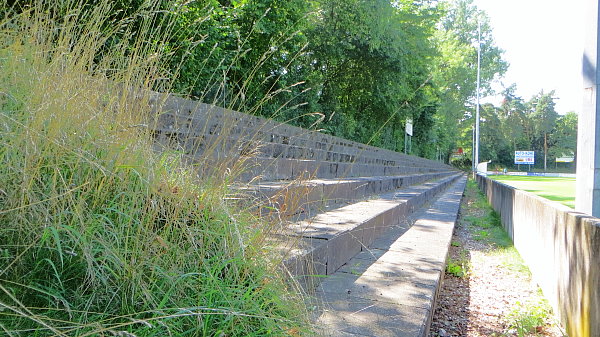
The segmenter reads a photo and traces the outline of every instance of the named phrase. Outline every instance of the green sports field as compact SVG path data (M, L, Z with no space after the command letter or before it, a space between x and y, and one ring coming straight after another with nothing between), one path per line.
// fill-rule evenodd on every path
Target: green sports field
M531 192L548 199L559 202L569 207L574 208L575 206L575 178L567 178L532 176L512 176L499 175L495 176L488 176L491 178L525 191Z

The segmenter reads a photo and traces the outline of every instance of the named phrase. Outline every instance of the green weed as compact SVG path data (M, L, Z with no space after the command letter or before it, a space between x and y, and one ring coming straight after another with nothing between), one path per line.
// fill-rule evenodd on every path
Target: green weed
M462 220L467 226L473 235L475 240L484 242L500 248L509 247L513 245L512 241L502 226L500 215L491 208L473 180L470 180L467 185L466 193L469 195L469 202L466 207L466 213Z
M458 252L458 257L455 258L449 257L446 264L446 270L445 268L446 273L450 274L456 277L464 277L468 276L470 269L470 262L468 254L468 250L463 249Z
M475 232L475 240L484 241L482 240L487 240L490 234L488 231L484 230L480 230Z
M523 303L518 301L511 309L510 312L506 315L505 319L508 323L509 329L514 329L519 337L521 337L532 334L538 335L537 333L537 329L546 325L547 321L551 314L552 310L548 302L544 299L540 297L535 297Z
M464 268L460 265L449 261L447 264L446 269L446 273L450 274L456 277L462 277L466 276L466 272Z

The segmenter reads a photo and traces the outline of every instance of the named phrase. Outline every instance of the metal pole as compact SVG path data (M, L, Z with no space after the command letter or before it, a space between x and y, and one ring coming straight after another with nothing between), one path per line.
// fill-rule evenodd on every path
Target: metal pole
M476 169L475 162L475 126L473 126L472 131L472 159L472 169L473 177L475 177L475 167Z
M480 129L479 131L480 125L480 78L481 56L481 25L478 20L478 32L477 55L477 72L476 95L476 109L475 132L475 155L474 153L475 161L475 172L477 169L477 165L479 162L479 139Z
M547 168L547 133L544 133L544 172L546 172Z

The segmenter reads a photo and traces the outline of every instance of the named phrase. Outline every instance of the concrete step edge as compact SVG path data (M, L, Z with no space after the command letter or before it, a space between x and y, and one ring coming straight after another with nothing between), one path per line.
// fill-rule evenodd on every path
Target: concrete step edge
M453 175L456 172L446 172L393 176L364 177L341 179L327 179L299 180L292 182L268 182L257 184L234 187L240 194L238 198L245 200L256 206L256 213L263 217L275 217L294 221L313 216L321 212L338 208L358 200L362 200L371 196L389 192L425 182L434 179L439 179Z
M260 157L250 159L246 164L246 171L241 174L240 181L248 181L260 177L265 180L283 179L288 180L292 180L301 177L334 178L340 178L357 177L371 175L393 175L415 173L443 171L452 170L447 165L436 167L432 167L418 166L418 163L407 162L396 165L388 166L373 164L346 162L334 162L305 159L279 158L265 158Z
M365 253L358 254L345 266L318 287L316 293L328 310L323 311L317 321L318 326L324 327L324 334L334 336L391 336L424 337L428 336L437 297L444 276L445 264L466 181L466 176L454 181L452 186L445 191L423 212L416 217L413 225L400 231L399 238L392 235L382 237L371 245L374 254L370 261L365 263ZM349 314L356 314L353 320L346 319ZM354 265L359 269L351 270Z
M327 215L317 215L322 219L317 219L312 222L306 221L290 226L283 234L285 244L282 248L288 255L283 260L283 264L291 275L297 278L308 292L320 282L321 276L314 275L331 275L351 258L368 247L377 238L387 229L397 224L411 214L423 204L462 176L458 174L404 190L396 197L393 192L381 195L380 198L359 202L337 210L333 211L333 223L327 224ZM352 209L357 212L355 216L348 212ZM294 245L295 250L285 250ZM343 215L351 214L349 218Z

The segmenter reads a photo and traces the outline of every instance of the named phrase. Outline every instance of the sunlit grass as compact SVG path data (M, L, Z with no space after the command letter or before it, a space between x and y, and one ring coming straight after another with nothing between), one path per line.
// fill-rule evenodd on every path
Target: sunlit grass
M488 176L491 178L519 189L533 193L550 200L555 201L572 208L575 208L575 178L550 177L536 176L517 176L499 175L497 176Z

